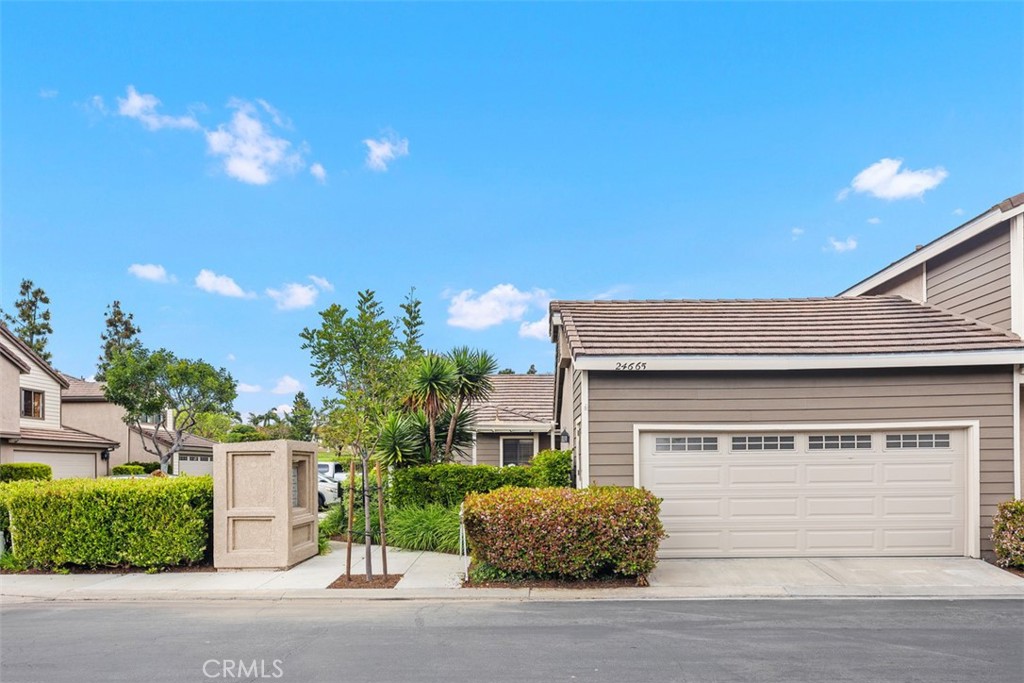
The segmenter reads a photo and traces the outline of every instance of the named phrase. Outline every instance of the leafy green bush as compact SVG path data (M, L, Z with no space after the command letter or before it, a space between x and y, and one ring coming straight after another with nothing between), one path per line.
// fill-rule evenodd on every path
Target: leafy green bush
M440 505L446 507L459 507L468 492L484 493L506 486L531 486L531 468L517 467L501 468L485 465L438 464L398 469L391 473L390 504L395 508L422 507L430 505Z
M201 561L209 545L213 502L213 486L211 477L153 478L134 479L68 479L44 483L9 485L0 497L10 512L10 532L14 554L29 567L53 568L66 565L160 567Z
M1017 499L999 504L997 512L993 519L993 528L991 537L997 557L997 565L1004 566L1024 567L1024 500Z
M49 465L38 463L23 462L25 463L9 463L0 465L0 482L7 482L23 480L48 480L52 479L52 469Z
M145 471L143 467L136 465L120 465L112 468L111 473L114 475L144 475Z
M460 522L457 509L436 505L428 505L424 507L409 507L392 509L386 513L388 545L411 550L422 550L452 553L459 553Z
M595 487L584 489L552 488L535 489L505 488L483 494L469 494L465 501L464 520L474 559L488 564L504 572L549 577L584 579L611 574L643 577L655 568L658 544L665 535L659 516L660 500L644 489L609 487Z
M129 461L124 465L142 467L145 474L150 474L160 469L160 463L151 461Z
M571 487L572 459L572 450L545 450L537 454L533 459L530 466L533 486L541 488L550 487Z

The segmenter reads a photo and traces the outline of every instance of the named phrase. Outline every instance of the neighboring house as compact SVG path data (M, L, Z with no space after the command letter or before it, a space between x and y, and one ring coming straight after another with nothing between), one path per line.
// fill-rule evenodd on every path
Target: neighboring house
M125 413L124 409L106 400L102 383L88 381L65 374L63 378L68 385L63 392L65 423L72 426L118 440L121 444L111 452L104 475L109 473L109 468L129 462L157 462L159 457L145 450L143 442L143 432L146 436L146 446L152 447L151 437L159 422L163 423L170 416L156 415L141 425L141 430L125 423L123 419ZM173 458L171 471L175 473L212 474L212 450L215 442L192 434L186 434L183 449ZM162 429L157 435L164 450L171 445L170 437Z
M992 553L989 537L996 504L1021 495L1021 369L1024 364L1024 344L1021 340L1024 278L1024 196L1016 196L834 298L728 301L556 301L551 304L551 335L556 344L555 433L570 432L579 484L638 485L663 498L662 518L670 537L661 545L663 557L844 556L978 556Z
M527 464L538 452L551 448L554 434L554 423L552 409L552 398L554 387L554 376L542 374L528 375L499 374L490 377L493 388L489 401L472 405L476 413L473 431L472 463L502 466Z
M74 428L65 423L61 390L68 388L68 382L32 349L4 325L0 323L0 463L36 462L51 465L54 478L86 477L92 478L106 473L106 458L110 451L120 446L116 438L110 438Z

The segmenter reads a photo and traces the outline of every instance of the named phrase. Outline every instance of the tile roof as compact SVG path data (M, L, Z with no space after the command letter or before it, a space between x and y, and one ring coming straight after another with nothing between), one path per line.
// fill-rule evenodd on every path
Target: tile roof
M1008 349L1024 349L1021 338L980 322L966 319L932 306L919 304L898 296L865 296L826 298L748 300L583 301L552 301L551 312L560 313L572 356L647 355L651 356L720 355L777 355L913 353Z
M211 448L218 442L197 435L186 432L183 436L182 446L192 448ZM173 440L170 434L165 430L161 430L157 435L157 439L162 444L170 446ZM147 437L151 436L155 429L155 425L145 424L141 428Z
M554 375L549 374L519 375L491 375L493 390L489 400L472 406L477 412L476 421L482 423L506 422L515 423L551 422L553 418Z
M48 429L20 428L19 433L19 441L30 441L57 442L72 445L94 446L106 448L119 446L117 441L112 441L103 437L68 427L62 427L58 429Z
M998 209L1005 212L1024 204L1024 193L1015 195L994 206L993 209L999 208Z
M69 386L61 392L62 399L74 401L77 400L105 400L103 385L101 382L92 382L61 372L61 376L66 380Z

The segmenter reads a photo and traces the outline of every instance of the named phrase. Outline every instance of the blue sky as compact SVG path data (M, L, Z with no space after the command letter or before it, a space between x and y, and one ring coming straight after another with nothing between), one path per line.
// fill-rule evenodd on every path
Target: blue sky
M538 336L550 298L673 298L796 297L834 294L1024 187L1024 4L979 4L298 4L4 3L2 8L0 305L10 309L21 278L31 278L50 293L55 331L50 343L56 367L81 376L94 372L105 305L118 298L143 329L143 342L227 367L246 390L235 405L244 413L289 403L298 386L318 398L298 336L330 302L353 306L357 289L372 288L393 313L411 286L423 301L426 345L443 351L459 343L489 349L505 367L551 371L554 348Z

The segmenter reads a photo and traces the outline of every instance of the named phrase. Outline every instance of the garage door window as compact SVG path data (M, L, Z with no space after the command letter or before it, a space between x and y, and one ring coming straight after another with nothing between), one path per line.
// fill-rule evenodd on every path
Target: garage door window
M751 435L747 436L732 436L732 447L733 451L790 451L795 450L795 437L786 435Z
M909 434L886 434L886 447L890 449L937 448L950 448L950 433L911 433Z
M808 446L809 450L836 450L859 449L872 449L872 443L871 435L865 434L854 435L852 434L834 435L810 435L808 438Z
M683 452L705 452L709 451L713 452L718 450L718 438L714 436L689 436L685 437L656 437L655 442L655 453Z

